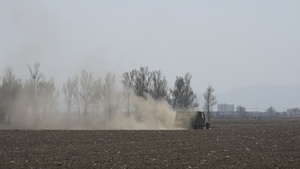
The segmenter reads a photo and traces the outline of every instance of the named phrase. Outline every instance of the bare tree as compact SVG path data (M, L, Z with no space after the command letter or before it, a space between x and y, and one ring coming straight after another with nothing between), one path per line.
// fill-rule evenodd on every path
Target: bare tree
M158 100L162 100L167 99L168 93L167 81L164 75L163 77L162 74L160 70L158 71L154 71L152 74L152 87L150 89L150 93L153 98L153 99Z
M135 90L137 95L146 98L145 93L149 93L151 86L152 74L153 73L149 72L148 67L140 67L140 69L141 70L137 71L137 75L135 85Z
M15 120L15 116L18 110L17 100L19 95L20 91L22 88L21 80L19 80L15 78L15 74L13 73L12 68L7 68L5 71L4 77L2 79L2 83L0 86L0 123L9 123Z
M181 77L176 77L175 85L173 89L174 90L170 89L171 97L169 101L169 102L172 106L174 110L175 109L180 105L180 100L183 90L185 83L183 78Z
M125 72L123 75L123 81L122 79L123 89L123 93L127 115L131 115L130 114L134 108L133 104L132 103L132 93L133 93L137 96L142 97L146 99L147 95L145 94L149 94L154 99L159 101L168 99L168 93L167 82L165 76L162 75L161 71L156 71L150 72L148 68L149 67L140 67L140 69L139 70L135 69L129 72Z
M145 94L149 94L150 95L156 100L162 100L167 99L168 94L168 90L167 83L165 76L163 76L160 70L151 72L149 71L148 67L140 67L140 69L138 70L133 70L130 72L126 72L123 74L123 78L122 83L125 90L125 91L132 90L136 95L141 97L146 98ZM129 103L129 100L127 100L127 103ZM130 92L128 93L126 94L130 94Z
M246 108L242 106L237 106L236 108L236 112L239 114L237 115L243 118L248 118L247 111L246 113Z
M93 111L94 115L99 115L100 110L101 106L101 103L103 99L103 92L102 81L100 77L98 79L94 80L93 86L93 90L92 94L93 93L92 97Z
M30 77L28 81L27 82L27 88L30 95L31 107L32 105L33 112L35 116L34 116L36 119L37 121L39 118L39 109L40 105L39 104L41 100L39 94L40 88L40 83L44 81L45 78L43 74L41 74L39 70L40 64L38 62L34 64L32 68L29 64L28 66L30 73Z
M191 80L192 76L188 73L183 77L176 77L175 85L173 90L170 90L171 96L169 102L173 107L173 109L194 109L198 107L199 105L199 104L196 99L197 99L197 97L195 93L193 91L191 85Z
M205 100L204 105L204 111L206 112L207 116L207 121L209 121L210 115L210 111L212 110L213 106L217 104L216 97L217 96L213 95L213 92L216 90L210 85L209 85L206 91L203 95Z
M237 106L236 111L239 112L245 112L246 110L246 108L242 106Z
M67 112L70 113L71 111L72 104L75 103L78 96L78 76L74 77L76 78L68 78L66 82L63 85L63 90L65 97L65 101L67 105Z
M89 107L90 106L92 102L93 88L93 84L94 80L93 76L91 72L87 72L86 70L82 70L81 73L79 84L80 84L79 89L79 93L80 99L83 105L83 113L86 114L87 114Z
M133 89L134 85L134 83L136 76L136 71L132 70L134 71L129 72L125 72L123 75L123 79L122 82L123 86L129 89Z
M116 93L115 80L115 76L111 73L110 72L106 74L105 81L103 85L103 105L106 115L107 120L111 120L111 118L114 114L117 108L117 103L116 98L117 100Z
M265 112L266 112L268 117L274 117L274 115L276 112L275 108L271 106L271 107L268 108Z
M44 116L50 113L55 109L56 105L57 98L59 97L59 91L56 89L54 81L54 77L52 77L48 80L45 80L45 76L41 73L40 72L39 67L40 69L40 65L39 63L35 63L32 68L29 64L28 66L30 74L30 78L27 81L25 86L30 99L30 103L34 116L33 115L34 121L34 123L39 123L40 121L40 116L42 115Z
M300 109L298 108L294 108L286 110L289 112L289 116L292 117L299 117L300 111Z
M123 77L126 76L130 77L132 81L130 81L130 83L132 82L132 88L136 95L142 97L146 98L146 97L145 93L149 93L150 91L152 79L152 74L153 73L149 72L148 67L140 67L140 70L135 70L137 69L130 71L132 72L126 73L125 73ZM128 83L127 85L129 85Z
M182 106L189 109L193 109L198 107L199 105L199 103L197 101L197 96L193 91L191 87L191 80L192 76L188 73L187 73L184 78L185 84L184 88L183 89L183 95Z
M135 72L133 71L129 72L125 72L123 75L123 80L121 81L123 86L123 98L125 103L126 113L127 111L127 116L130 116L131 112L133 108L132 98L134 83L135 76Z
M56 101L59 95L59 93L56 89L54 81L54 77L51 77L50 80L47 81L43 81L39 83L39 89L38 94L41 100L40 101L41 106L43 109L43 113L51 113L55 107L56 105Z

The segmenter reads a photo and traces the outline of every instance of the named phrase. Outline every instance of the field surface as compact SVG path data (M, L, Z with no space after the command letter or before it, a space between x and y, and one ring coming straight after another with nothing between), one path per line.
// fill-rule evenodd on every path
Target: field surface
M0 168L114 168L299 168L300 164L300 120L225 120L219 121L212 121L211 130L103 130L105 131L86 130L0 130Z

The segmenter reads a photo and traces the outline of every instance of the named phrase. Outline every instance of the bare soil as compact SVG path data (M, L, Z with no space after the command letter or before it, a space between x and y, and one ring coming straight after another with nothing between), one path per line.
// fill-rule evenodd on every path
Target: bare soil
M0 130L0 168L114 168L299 168L300 164L300 120L220 120L218 121L212 121L210 130L96 130L4 130Z

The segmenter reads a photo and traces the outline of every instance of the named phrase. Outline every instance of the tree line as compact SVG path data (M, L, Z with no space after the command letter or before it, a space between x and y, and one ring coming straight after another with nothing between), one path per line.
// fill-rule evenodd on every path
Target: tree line
M236 110L231 112L217 112L219 111L213 112L214 119L215 118L234 119L262 119L260 118L267 119L271 119L290 118L299 118L300 116L300 109L298 108L287 109L287 111L279 112L272 106L268 107L265 111L262 112L258 111L247 111L246 108L240 105L239 104L236 108Z
M23 82L19 79L16 78L11 68L7 68L2 78L2 83L0 87L0 123L6 123L17 122L21 120L30 112L36 120L39 120L40 116L39 112L43 112L45 114L49 114L55 111L56 102L59 95L59 93L55 86L54 82L54 78L46 79L44 75L40 73L39 68L40 64L36 63L33 67L28 66L29 72L30 77Z
M84 116L92 114L96 118L101 118L105 120L109 120L119 111L125 116L137 116L139 110L134 104L134 98L146 99L152 99L158 102L164 102L168 103L169 107L175 110L180 109L184 109L193 110L198 108L197 96L194 92L191 86L192 75L188 73L181 77L176 77L175 83L173 88L169 88L166 78L160 70L151 71L146 67L139 67L141 68L129 71L122 74L121 89L119 89L115 76L111 73L107 73L103 79L100 77L95 77L93 73L84 69L76 76L67 78L63 85L62 91L66 107L66 113L71 114L78 114L78 116ZM54 77L47 79L40 71L40 64L36 63L32 66L28 65L29 77L23 81L15 77L12 68L7 68L2 78L2 82L0 86L0 123L6 123L17 122L29 113L38 121L41 116L50 115L57 111L56 107L60 92L56 87L54 81ZM211 107L216 104L215 97L211 94L214 90L210 85L203 97L206 100L204 109L209 112Z

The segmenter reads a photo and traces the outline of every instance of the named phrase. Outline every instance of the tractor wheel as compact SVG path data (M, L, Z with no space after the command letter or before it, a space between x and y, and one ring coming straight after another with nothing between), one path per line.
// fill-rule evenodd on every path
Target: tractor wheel
M206 123L206 129L210 129L210 123Z

